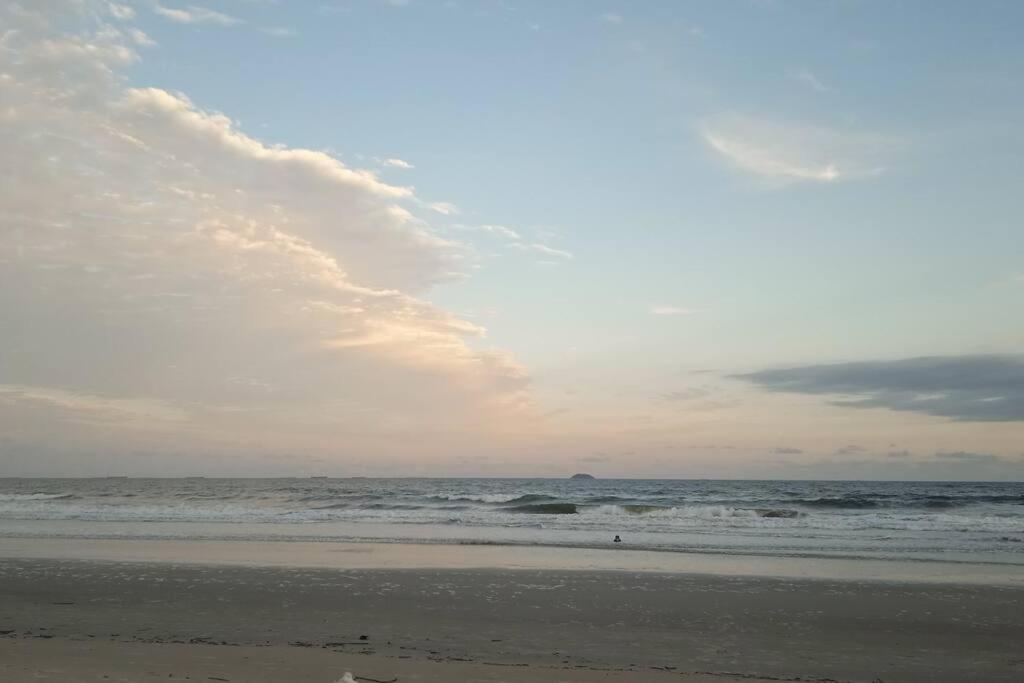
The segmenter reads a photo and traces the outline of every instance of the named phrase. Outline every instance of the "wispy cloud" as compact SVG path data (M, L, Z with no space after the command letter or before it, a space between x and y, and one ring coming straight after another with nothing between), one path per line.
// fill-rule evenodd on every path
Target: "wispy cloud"
M109 12L115 19L127 21L135 18L136 14L135 10L130 6L112 2L109 5Z
M699 309L681 307L673 305L659 304L652 304L647 308L650 314L658 316L673 316L688 315L698 313Z
M136 28L129 28L127 32L132 41L137 45L141 47L152 47L156 45L156 42L149 37L144 31Z
M555 248L541 243L528 243L516 242L508 245L510 248L521 251L538 253L542 255L555 257L563 259L573 259L573 253L564 250Z
M821 93L829 92L833 89L823 83L821 79L808 69L803 67L787 70L787 77L793 80Z
M612 24L619 24L624 21L624 17L620 14L613 12L607 12L599 15L599 20L605 23Z
M517 242L522 239L520 233L512 229L502 225L489 224L475 225L460 225L453 226L461 230L487 233L505 239L512 240Z
M456 215L460 212L458 208L455 204L448 202L431 202L426 204L427 208L437 213L448 216L451 215Z
M381 162L383 165L394 168L407 169L413 169L414 165L407 161L397 158L387 158Z
M780 184L798 182L831 183L877 175L883 168L881 161L899 146L899 142L876 135L817 126L778 123L738 116L728 116L704 122L700 132L707 145L730 164L765 181Z
M156 4L154 8L154 12L174 22L189 24L213 24L227 26L241 23L240 19L208 8L192 5L182 8L174 8Z

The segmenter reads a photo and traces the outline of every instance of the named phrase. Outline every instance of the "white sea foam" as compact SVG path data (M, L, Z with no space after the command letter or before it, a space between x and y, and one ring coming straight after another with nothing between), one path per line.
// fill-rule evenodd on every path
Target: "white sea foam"
M67 493L33 493L29 494L15 493L0 493L0 502L36 501L64 499L73 497L73 494Z
M437 494L436 498L454 502L477 502L497 504L511 502L520 498L525 494L469 494L460 493L456 494Z

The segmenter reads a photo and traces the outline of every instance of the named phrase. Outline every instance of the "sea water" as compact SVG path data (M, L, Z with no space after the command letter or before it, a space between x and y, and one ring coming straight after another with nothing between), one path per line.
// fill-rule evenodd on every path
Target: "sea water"
M610 548L616 534L623 540L615 548L678 552L965 562L1024 566L1024 483L648 480L477 479L194 479L96 479L0 479L0 537L141 538L362 541Z

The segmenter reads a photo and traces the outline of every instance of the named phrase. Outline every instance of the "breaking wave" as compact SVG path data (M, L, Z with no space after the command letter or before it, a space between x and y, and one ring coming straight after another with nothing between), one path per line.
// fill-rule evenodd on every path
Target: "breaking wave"
M504 510L515 513L543 514L556 515L578 514L579 510L577 505L572 503L539 503L535 504L526 504L518 505L502 508Z

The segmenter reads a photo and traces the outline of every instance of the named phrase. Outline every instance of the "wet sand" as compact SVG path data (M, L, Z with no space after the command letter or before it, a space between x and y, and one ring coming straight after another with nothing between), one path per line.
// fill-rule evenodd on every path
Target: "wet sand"
M322 568L371 569L408 569L421 568L454 569L483 568L610 571L841 580L1015 586L1024 589L1024 572L1019 564L975 563L948 561L921 562L823 557L664 552L629 549L628 545L591 548L379 542L129 539L38 537L0 537L0 558L35 558Z
M772 680L905 681L1024 681L1022 589L1016 587L841 581L641 572L481 569L363 569L235 566L8 558L0 562L0 681L134 680L336 681L345 670L380 680L421 681L593 681L730 680L733 674Z

